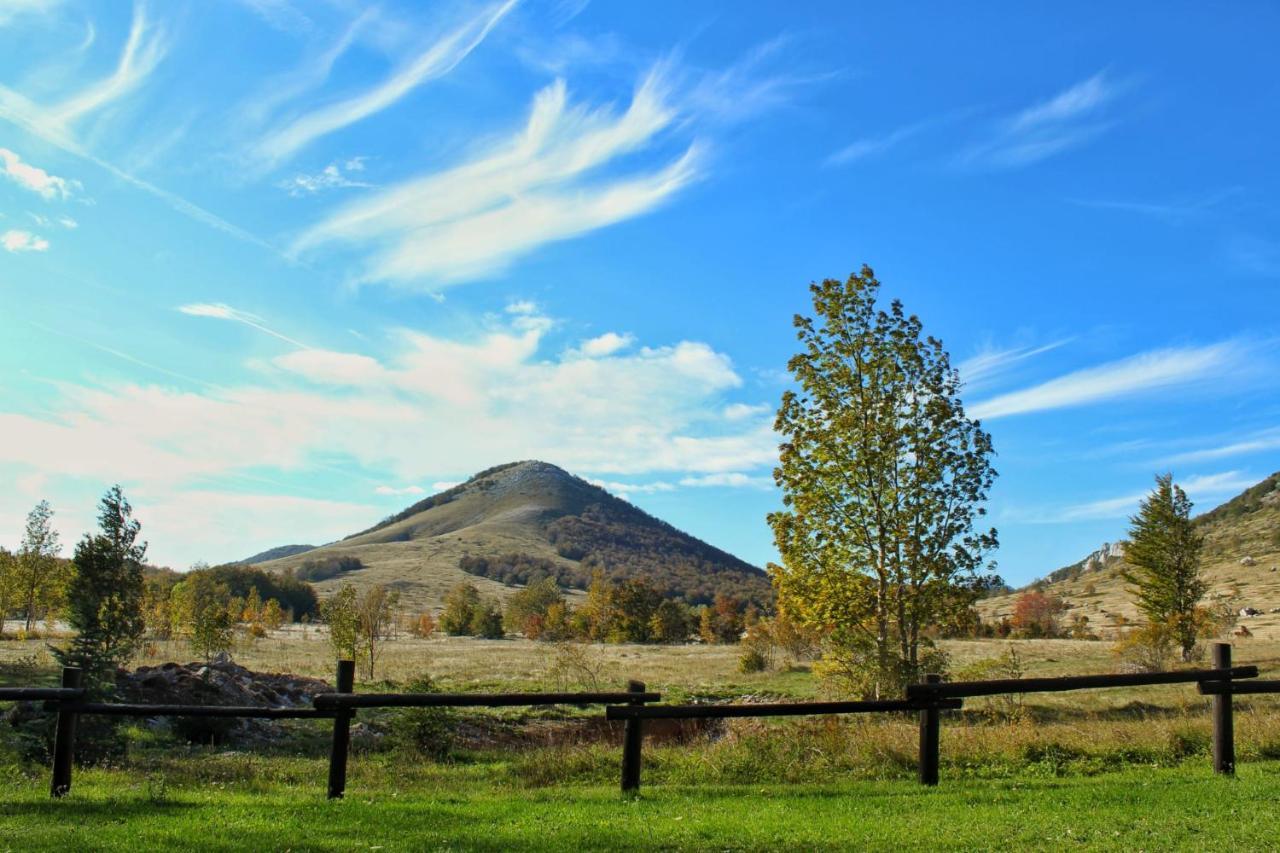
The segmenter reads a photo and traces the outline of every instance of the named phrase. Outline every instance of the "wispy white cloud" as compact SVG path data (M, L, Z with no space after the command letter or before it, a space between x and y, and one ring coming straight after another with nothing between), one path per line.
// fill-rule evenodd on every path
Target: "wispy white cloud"
M181 313L191 316L224 320L240 323L308 351L310 347L265 325L261 317L232 307L222 303L193 303L180 306L176 309Z
M259 126L284 104L301 96L326 82L330 76L335 64L341 59L357 40L380 15L379 7L371 6L345 24L324 49L307 57L301 64L280 76L265 81L262 91L249 100L242 109L243 116L251 125ZM286 24L280 28L289 31L295 30Z
M1073 338L1065 338L1043 345L999 348L988 346L976 354L959 362L956 366L967 388L973 390L1004 374L1022 362L1056 349L1070 342Z
M374 490L375 494L382 496L413 496L425 494L425 490L418 486L412 485L401 487L394 487L386 485L379 485Z
M880 136L869 136L858 139L836 151L826 159L825 164L829 166L839 166L882 154L909 140L935 124L933 121L923 121L901 127Z
M251 11L270 26L283 32L294 34L310 32L314 27L314 22L296 6L286 0L235 0Z
M352 173L361 173L364 169L364 158L357 157L341 162L332 162L318 173L312 174L300 173L276 185L288 192L291 196L298 197L311 196L328 189L345 188L369 188L372 184L352 177Z
M1075 198L1067 199L1071 203L1083 207L1137 214L1177 224L1203 216L1210 211L1241 191L1241 187L1230 187L1213 192L1166 201L1129 200L1117 199L1087 199Z
M764 475L751 475L740 472L722 472L682 478L679 482L681 486L692 487L748 488L761 489L769 489L775 486L772 477Z
M626 498L635 494L652 494L662 492L669 492L675 490L675 486L669 482L661 481L655 481L644 483L634 483L596 479L590 479L589 482L615 495Z
M432 483L431 487L433 492L437 493L442 492L461 484L461 481L437 481Z
M130 32L115 69L111 75L90 85L63 101L49 108L45 114L48 120L59 126L66 126L83 116L96 111L136 89L149 76L164 57L167 46L163 32L148 24L143 3L137 3L134 8L134 14Z
M1280 450L1280 428L1260 431L1246 437L1207 447L1175 454L1164 460L1167 465L1199 462L1252 454L1275 450Z
M627 110L619 115L606 108L590 109L570 104L564 81L559 81L538 93L525 127L496 149L453 168L398 184L339 210L304 233L293 246L298 252L336 241L369 246L374 250L361 279L434 289L501 271L513 259L545 244L579 235L641 214L661 204L697 177L699 148L696 143L664 167L640 175L592 181L591 176L610 162L647 146L676 119L676 110L667 102L665 81L656 70L641 81Z
M767 404L754 404L734 403L724 408L722 412L724 418L731 421L739 421L769 415L773 413L773 407Z
M19 17L30 15L45 15L62 5L62 0L4 0L0 5L0 27L7 25Z
M999 395L977 403L970 410L971 416L988 419L1084 405L1131 396L1156 389L1182 386L1222 377L1244 364L1251 352L1250 348L1239 342L1229 341L1206 346L1161 349L1091 368L1076 371L1028 388Z
M0 245L10 253L27 252L43 252L49 250L50 244L48 240L29 231L18 229L9 229L0 235Z
M7 148L0 147L0 162L3 166L2 174L20 186L35 193L48 200L65 200L81 187L79 182L52 175L43 169L23 160L21 156Z
M489 33L516 4L517 0L508 0L491 6L433 42L408 63L374 86L356 95L303 114L268 133L256 146L256 154L267 163L276 163L290 156L313 141L371 116L393 105L425 82L440 78L450 72L481 44Z
M1097 500L1069 506L1057 512L1043 512L1037 520L1044 522L1069 522L1125 518L1136 512L1140 502L1149 494L1149 490L1116 497ZM1234 495L1256 484L1261 479L1234 470L1207 475L1190 476L1176 481L1193 501L1201 502Z
M1086 143L1106 132L1115 123L1105 115L1105 108L1128 88L1127 84L1110 79L1105 71L1099 73L1070 87L1049 99L1030 106L1000 121L986 139L972 146L960 155L959 160L962 165L996 168L1016 168L1030 165Z
M792 52L789 56L787 49L793 42L791 35L783 34L755 46L742 57L724 69L696 73L690 72L694 78L688 85L687 110L704 120L731 123L753 118L794 102L798 92L837 76L836 72L801 73L794 70L803 61Z
M59 107L48 108L35 103L20 93L0 85L0 117L66 152L92 163L121 180L161 200L181 214L229 235L277 253L276 249L265 241L190 201L140 178L96 155L79 142L66 122L58 118ZM151 34L137 36L144 41L144 47L133 46L133 57L126 63L122 56L120 64L126 67L122 78L119 71L109 79L116 81L106 88L99 84L82 91L63 102L62 109L69 103L92 109L102 108L108 101L102 97L119 98L140 84L143 69L160 58L155 53L163 49L150 46L163 42L160 36ZM135 10L130 42L134 42L134 33L150 33L140 5Z

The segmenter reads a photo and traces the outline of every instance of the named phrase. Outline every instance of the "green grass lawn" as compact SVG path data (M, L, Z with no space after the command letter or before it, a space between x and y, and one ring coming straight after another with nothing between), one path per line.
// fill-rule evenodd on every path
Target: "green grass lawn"
M16 850L275 849L492 850L653 849L1044 849L1077 846L1107 849L1272 849L1276 843L1276 810L1280 795L1280 763L1243 766L1237 779L1216 778L1205 766L1145 768L1085 777L947 781L932 791L906 781L834 782L828 785L648 786L639 799L623 799L611 785L513 786L459 768L401 778L384 765L354 775L345 801L327 802L323 796L324 762L307 759L279 773L268 772L231 781L165 781L137 770L79 770L72 795L58 802L48 799L46 774L9 773L0 785L0 848Z

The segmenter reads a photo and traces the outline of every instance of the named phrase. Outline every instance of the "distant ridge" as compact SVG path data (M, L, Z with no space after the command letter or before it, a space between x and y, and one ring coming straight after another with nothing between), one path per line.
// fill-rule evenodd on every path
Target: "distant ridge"
M258 563L292 556L314 550L317 546L306 544L296 544L292 545L284 545L271 548L239 561L243 563Z
M1280 591L1280 472L1276 472L1229 500L1195 517L1195 526L1206 538L1202 557L1205 576L1210 585L1207 602L1219 601L1237 610L1249 608L1263 612L1240 622L1256 636L1280 639L1280 611ZM1121 575L1125 543L1121 541L1108 544L1075 563L1051 572L1027 586L1059 597L1069 606L1061 621L1066 625L1077 615L1087 616L1092 630L1105 636L1116 633L1118 616L1130 623L1141 620ZM1021 589L985 600L978 605L984 619L993 620L1010 614Z
M342 582L390 584L415 606L438 607L449 587L468 579L488 593L504 596L533 577L554 576L563 587L584 590L597 570L613 581L638 577L668 596L705 604L721 592L766 608L772 601L772 587L766 574L759 568L678 529L602 489L550 463L529 460L494 466L473 476L465 482L417 502L369 528L323 547L266 560L266 568L283 571L326 556L353 556L366 567L317 584L323 594Z

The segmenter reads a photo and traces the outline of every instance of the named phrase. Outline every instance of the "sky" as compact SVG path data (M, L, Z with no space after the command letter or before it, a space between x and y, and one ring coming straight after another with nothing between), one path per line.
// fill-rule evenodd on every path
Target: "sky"
M758 566L776 558L765 516L778 506L772 421L797 344L791 318L810 309L808 283L872 265L884 287L945 344L965 380L965 406L993 434L999 478L987 507L1000 536L998 572L1022 584L1118 538L1155 473L1170 470L1204 511L1280 467L1280 8L1268 3L608 3L580 0L365 4L349 0L169 0L149 3L4 0L0 4L0 482L0 543L15 546L30 506L48 498L67 547L92 525L98 496L118 481L132 502L155 562L176 567L238 559L275 544L332 541L491 465L532 457L556 463Z

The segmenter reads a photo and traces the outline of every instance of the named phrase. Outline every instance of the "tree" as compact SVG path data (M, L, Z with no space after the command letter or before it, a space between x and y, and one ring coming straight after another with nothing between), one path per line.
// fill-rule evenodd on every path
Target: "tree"
M76 546L73 559L74 570L67 593L68 622L77 633L70 646L55 653L61 665L82 667L90 682L112 676L114 668L129 658L135 650L145 628L143 605L144 590L142 566L147 543L138 541L140 523L131 517L133 510L117 484L109 489L99 504L99 533L86 535Z
M687 641L693 629L693 619L689 607L682 602L666 598L658 606L650 619L650 632L652 640L662 643L682 643Z
M612 615L609 621L609 630L606 636L610 642L635 643L649 642L651 638L651 619L663 600L661 595L641 579L628 579L612 587L609 597L609 609Z
M975 532L974 525L986 512L982 505L995 478L990 437L966 415L960 398L961 380L940 340L922 336L922 323L895 300L886 311L875 307L880 285L869 267L843 281L829 280L810 286L818 321L798 315L794 320L802 350L787 364L800 388L784 393L774 427L783 437L775 480L783 492L784 509L768 516L782 562L769 568L781 603L789 612L827 635L826 673L864 696L899 695L903 686L946 663L923 631L959 605L968 605L977 594L973 578L991 568L984 555L997 545L996 531Z
M244 599L244 606L242 611L238 616L238 621L242 621L254 624L261 621L262 602L260 593L256 587L251 587Z
M33 630L39 612L53 609L61 601L67 579L58 558L60 548L59 535L51 526L53 511L47 501L41 501L28 513L23 540L18 553L18 589L25 612L25 628L28 633Z
M1065 603L1058 597L1034 590L1029 590L1022 593L1015 602L1012 623L1014 629L1024 636L1032 638L1052 638L1060 635L1059 616L1067 609Z
M18 575L18 560L16 556L4 548L0 546L0 639L4 638L4 622L9 613L17 589Z
M337 658L341 660L355 660L358 652L359 630L359 618L357 610L357 589L351 584L346 582L334 595L322 602L320 607L322 617L329 627L329 640Z
M712 607L712 617L713 629L718 642L728 644L736 643L740 640L744 625L743 618L739 611L739 603L733 598L717 592Z
M441 630L450 635L461 636L470 634L474 615L480 604L480 595L478 589L472 584L464 582L455 586L446 596L444 609L441 614L439 624Z
M504 615L504 620L507 630L524 634L532 639L541 633L548 609L555 604L563 602L563 596L554 578L548 577L530 584L507 599ZM536 632L531 637L531 627L536 625Z
M271 631L278 630L284 622L284 613L279 602L273 598L267 600L261 611L261 621L266 630Z
M1190 516L1192 504L1182 489L1173 482L1171 473L1156 476L1156 488L1141 502L1138 514L1131 519L1130 544L1125 548L1123 577L1129 585L1138 607L1151 624L1166 626L1180 648L1184 661L1192 658L1200 622L1196 608L1207 588L1200 572L1200 555L1204 539L1196 531Z
M357 626L361 656L366 664L366 681L374 678L377 659L381 649L381 641L388 633L394 621L394 612L399 600L399 592L389 590L385 585L377 584L366 589L356 602Z
M505 637L502 608L498 601L494 599L489 599L477 605L473 611L469 631L472 636L490 639L500 639Z
M170 610L176 632L187 637L193 652L208 660L218 653L228 651L232 644L237 614L229 607L230 595L229 588L207 572L193 571L173 588L170 600Z

